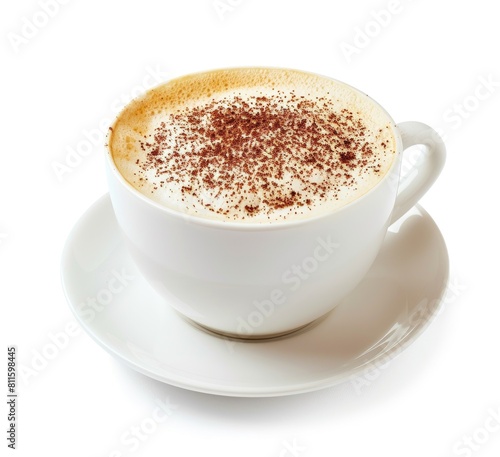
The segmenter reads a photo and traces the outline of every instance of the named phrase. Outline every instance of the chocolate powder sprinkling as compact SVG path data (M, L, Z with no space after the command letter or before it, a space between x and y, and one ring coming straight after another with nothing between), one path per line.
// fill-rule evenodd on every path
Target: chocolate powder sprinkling
M272 95L231 95L195 107L187 106L164 116L152 133L144 135L140 145L146 157L137 162L141 183L151 173L160 180L158 186L167 190L172 182L181 191L188 210L195 211L192 206L200 206L212 213L223 215L235 220L250 219L257 214L271 215L279 210L288 209L294 214L307 214L313 206L323 204L327 199L338 198L340 188L357 186L359 177L366 173L372 176L380 173L380 154L373 154L373 147L385 154L386 143L374 145L377 133L368 131L359 114L336 106L335 100L324 97L309 98L278 90Z

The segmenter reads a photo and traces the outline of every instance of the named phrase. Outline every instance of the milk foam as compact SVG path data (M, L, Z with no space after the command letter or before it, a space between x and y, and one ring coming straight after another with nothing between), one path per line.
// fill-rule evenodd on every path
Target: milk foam
M345 205L366 193L384 177L395 157L395 143L390 118L366 96L341 83L306 73L287 70L259 69L237 69L216 71L180 78L150 91L144 96L132 102L119 116L109 137L109 146L117 168L128 182L147 197L167 207L181 212L219 220L255 223L300 219L325 213Z

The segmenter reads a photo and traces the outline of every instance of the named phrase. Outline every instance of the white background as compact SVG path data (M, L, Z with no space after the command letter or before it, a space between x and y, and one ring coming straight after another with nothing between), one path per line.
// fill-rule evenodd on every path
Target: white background
M18 380L18 455L84 456L139 455L296 456L409 456L499 455L500 427L493 417L500 415L499 248L498 202L500 177L499 141L500 119L500 30L495 2L408 0L318 1L210 0L182 1L66 1L65 5L48 1L51 17L43 12L42 0L24 0L5 4L0 20L1 43L0 104L2 133L0 195L1 366L7 367L7 346L17 345L19 364L32 370ZM448 300L439 316L410 348L376 372L362 389L349 382L321 391L289 397L256 399L225 398L192 392L162 384L122 366L81 331L72 334L52 358L34 365L33 359L51 344L50 336L63 332L75 322L61 290L59 261L65 238L78 218L106 190L101 143L92 146L78 163L69 150L83 147L87 133L110 121L119 105L138 92L153 71L163 80L194 71L238 65L287 66L328 75L354 85L381 103L397 121L420 120L443 130L449 155L443 174L421 202L439 226L449 249L451 274ZM173 404L171 416L136 446L125 445L121 438L150 417L159 397ZM6 398L0 413L2 456L7 448ZM6 391L6 367L2 376L0 391ZM60 163L68 166L61 175Z

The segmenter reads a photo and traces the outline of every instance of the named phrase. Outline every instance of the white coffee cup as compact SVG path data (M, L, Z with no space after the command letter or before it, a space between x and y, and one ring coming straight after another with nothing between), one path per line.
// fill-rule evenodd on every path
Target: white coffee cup
M441 171L445 160L445 147L439 136L430 126L417 122L406 122L396 125L390 120L396 142L396 158L388 172L378 184L358 199L329 213L309 218L265 224L214 220L186 214L158 204L135 189L118 171L109 148L106 154L106 164L110 195L116 217L131 255L143 275L155 290L164 297L166 306L173 306L180 314L203 327L228 336L247 338L263 338L282 335L304 327L332 310L364 277L377 255L389 226L411 208L431 186ZM421 160L412 166L401 183L400 172L404 151L414 145L423 145L427 148Z

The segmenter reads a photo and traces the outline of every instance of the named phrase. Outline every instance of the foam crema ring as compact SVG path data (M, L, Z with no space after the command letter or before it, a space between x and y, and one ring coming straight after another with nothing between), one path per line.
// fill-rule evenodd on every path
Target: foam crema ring
M120 173L137 190L155 202L182 213L218 220L257 223L302 219L323 214L345 205L365 194L384 177L394 160L396 148L391 118L367 96L342 83L317 75L291 70L253 68L220 70L191 75L176 79L153 89L130 103L117 118L109 138L110 151Z

